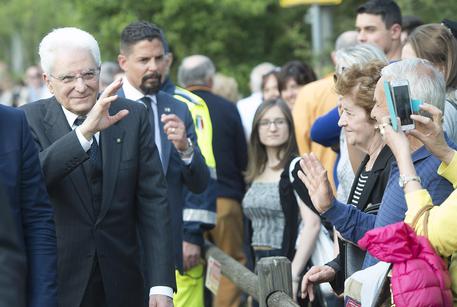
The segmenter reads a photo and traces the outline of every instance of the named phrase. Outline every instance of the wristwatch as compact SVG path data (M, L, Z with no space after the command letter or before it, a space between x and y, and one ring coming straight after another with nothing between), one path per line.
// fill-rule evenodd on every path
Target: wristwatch
M180 155L181 159L187 159L191 157L194 151L194 147L192 142L190 138L187 138L187 145L188 145L186 150L182 151L178 151L179 155Z
M421 183L421 180L419 176L408 176L400 175L399 178L399 186L402 188L404 188L407 183L411 181L418 181L416 182Z

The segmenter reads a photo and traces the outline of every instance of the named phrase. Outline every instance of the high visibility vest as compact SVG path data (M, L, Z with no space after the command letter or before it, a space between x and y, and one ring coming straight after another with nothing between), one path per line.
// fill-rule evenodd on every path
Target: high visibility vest
M202 98L183 88L176 86L173 97L184 103L187 105L193 119L196 132L198 145L204 157L210 172L211 178L216 179L216 163L213 152L212 141L212 134L213 136L211 117L206 103Z

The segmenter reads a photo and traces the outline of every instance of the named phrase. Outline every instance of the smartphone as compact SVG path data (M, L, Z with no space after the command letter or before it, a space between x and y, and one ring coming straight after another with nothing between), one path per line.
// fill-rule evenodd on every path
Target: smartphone
M409 84L407 80L395 80L390 82L391 90L397 116L400 118L401 125L401 129L404 131L410 130L415 128L414 121L410 118L411 114L413 114L412 109L409 87Z
M384 90L388 107L388 112L389 110L391 124L394 131L398 131L397 116L397 115L394 103L392 96L392 92L390 84L388 81L384 81Z

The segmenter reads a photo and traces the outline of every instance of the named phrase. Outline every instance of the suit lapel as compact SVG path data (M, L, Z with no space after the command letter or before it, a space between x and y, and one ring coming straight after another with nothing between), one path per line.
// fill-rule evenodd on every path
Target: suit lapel
M371 174L368 178L363 191L359 200L358 205L359 209L363 210L363 207L366 207L368 204L368 198L371 197L372 192L378 181L378 177L380 176L382 170L389 166L386 166L392 154L390 150L386 144L379 154L371 170ZM361 165L356 175L356 180L358 179L360 174L365 167L370 157L366 156ZM351 193L351 198L353 191Z
M112 201L113 193L117 179L120 160L125 131L116 124L100 133L100 141L103 167L102 202L99 215L97 219L98 224L106 214Z
M379 172L375 172L373 171L368 177L364 187L363 191L360 196L357 207L362 210L364 210L362 209L368 205L368 203L367 203L369 196L370 198L373 189L378 180L379 174ZM360 177L356 177L354 178L358 178Z
M61 106L53 96L47 105L47 109L43 121L47 136L51 144L71 131L71 127L69 126ZM91 220L95 219L92 208L89 185L82 166L82 164L68 175L73 185L73 187L79 197L85 211Z
M171 105L168 100L160 92L156 94L157 102L157 107L159 123L159 128L161 137L162 159L162 163L165 176L167 173L168 167L170 159L171 143L168 139L167 135L165 133L163 128L163 124L160 119L162 114L164 114L164 110L167 108L171 111Z

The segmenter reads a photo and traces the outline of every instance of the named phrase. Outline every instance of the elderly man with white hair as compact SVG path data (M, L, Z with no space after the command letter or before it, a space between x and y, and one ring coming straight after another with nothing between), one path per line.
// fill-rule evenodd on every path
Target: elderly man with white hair
M60 28L48 33L40 43L39 52L46 83L53 97L28 104L23 107L35 141L40 153L40 158L49 196L55 212L58 252L58 295L59 305L68 307L131 306L144 307L146 294L150 294L149 306L172 306L171 298L162 294L165 287L175 288L174 268L171 237L170 216L166 195L167 189L157 149L153 141L147 112L143 105L130 102L115 95L123 81L118 80L109 85L98 99L100 62L100 53L98 44L91 34L76 28ZM140 239L147 270L143 273L140 263ZM142 276L147 276L150 283L145 287Z

